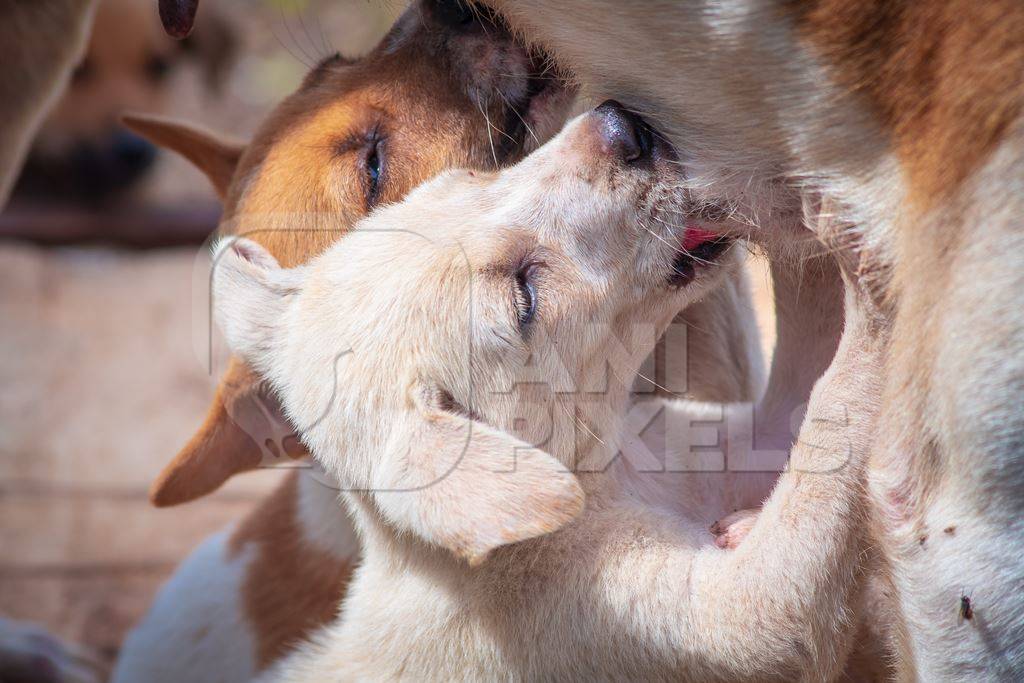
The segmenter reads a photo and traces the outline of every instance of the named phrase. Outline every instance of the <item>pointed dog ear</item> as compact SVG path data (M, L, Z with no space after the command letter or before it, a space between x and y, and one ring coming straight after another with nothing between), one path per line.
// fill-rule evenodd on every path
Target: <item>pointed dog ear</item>
M272 464L286 458L299 459L308 455L269 387L242 361L232 357L228 370L221 380L203 425L175 457L161 472L150 488L150 500L156 507L166 507L188 502L213 492L235 474L255 469L265 463Z
M383 516L399 529L411 532L431 543L444 547L473 564L480 563L493 548L554 532L575 519L583 510L584 494L576 477L551 455L469 417L437 410L417 415L412 433L398 439L399 444L377 473L374 498Z
M173 151L183 156L208 177L220 199L224 199L246 144L223 138L216 134L196 126L162 117L138 114L126 114L121 117L124 125L156 145Z

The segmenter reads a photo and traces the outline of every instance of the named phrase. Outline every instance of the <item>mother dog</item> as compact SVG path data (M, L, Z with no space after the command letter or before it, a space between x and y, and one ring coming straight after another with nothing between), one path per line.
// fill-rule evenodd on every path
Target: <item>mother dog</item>
M623 3L612 0L498 0L495 4L517 30L543 47L597 96L613 96L651 117L681 152L690 191L711 213L730 212L760 240L791 239L831 206L849 228L816 235L832 248L859 251L859 277L894 323L884 398L871 463L876 532L896 593L894 637L901 680L1009 680L1024 672L1024 542L1020 522L1024 508L1024 314L1016 300L1024 288L1024 124L1024 5L1010 0L927 2L864 0L700 0Z

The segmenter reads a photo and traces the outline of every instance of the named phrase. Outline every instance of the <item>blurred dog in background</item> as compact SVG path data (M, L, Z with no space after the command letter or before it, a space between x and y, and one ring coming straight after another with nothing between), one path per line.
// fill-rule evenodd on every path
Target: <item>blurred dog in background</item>
M40 122L64 88L73 65L82 54L93 10L93 0L48 0L32 3L5 3L0 6L0 62L4 67L0 81L0 118L4 123L0 128L0 207L6 202L10 188L23 162L32 136Z
M16 199L96 205L114 201L133 191L152 168L157 158L157 148L118 124L120 115L127 110L158 112L165 110L174 73L192 62L203 70L203 80L211 94L217 93L233 63L240 42L228 17L214 8L204 11L203 25L184 41L176 41L164 35L151 3L144 0L101 0L96 10L93 28L84 56L71 73L69 87L42 124L14 191Z

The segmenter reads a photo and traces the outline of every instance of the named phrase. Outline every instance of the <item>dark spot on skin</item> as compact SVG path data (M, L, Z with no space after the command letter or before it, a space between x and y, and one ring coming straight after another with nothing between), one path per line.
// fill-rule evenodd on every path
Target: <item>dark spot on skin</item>
M947 527L943 530L945 534L951 535L955 534L956 529L955 525L952 525Z
M961 595L960 600L960 617L965 620L972 620L974 615L973 603L971 597L966 595Z
M920 546L924 546L927 540L927 535L922 535L918 538L918 542Z

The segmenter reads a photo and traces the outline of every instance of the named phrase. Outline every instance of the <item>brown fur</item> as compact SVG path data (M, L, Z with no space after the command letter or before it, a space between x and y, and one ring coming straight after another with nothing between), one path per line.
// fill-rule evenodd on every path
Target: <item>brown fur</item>
M259 406L266 398L261 394L258 379L244 363L233 359L219 386L210 410L203 425L179 454L161 472L151 486L150 493L151 502L159 508L178 504L183 496L196 497L210 493L234 473L254 469L261 464L261 446L267 447L273 453L287 455L293 458L301 458L306 453L297 439L284 439L280 446L270 439L262 445L254 441L254 434L272 434L267 418Z
M176 42L163 35L149 0L98 0L88 46L72 72L70 82L34 137L28 162L15 190L16 197L26 203L51 203L54 199L92 204L124 197L146 177L157 157L154 149L126 134L118 118L126 111L162 112L170 102L175 76L194 61L202 68L209 91L218 92L233 62L238 42L231 21L214 7L208 8L202 27L186 41Z
M859 249L862 259L852 273L895 329L886 355L884 403L872 442L870 492L879 529L872 540L881 550L881 570L894 584L883 621L896 620L897 665L904 679L1018 678L1024 657L1019 532L1024 472L1020 457L1024 423L1020 409L1024 323L1018 301L1023 281L1020 259L1024 76L1024 7L1020 3L922 2L899 0L620 3L608 1L490 0L526 37L544 46L558 63L575 72L583 87L634 106L658 120L673 143L694 156L693 170L710 180L694 184L708 201L734 207L759 228L754 237L779 244L807 226L835 252ZM985 586L991 628L984 633L970 631L952 619L962 586ZM822 199L834 204L840 230L822 232L816 218L829 215ZM787 193L777 191L777 181L795 187L806 216L800 221ZM936 530L954 523L956 535L938 537ZM814 344L809 334L795 341Z
M251 544L258 549L242 588L245 609L256 638L256 657L258 669L262 670L306 638L317 628L335 617L353 570L353 563L341 561L304 540L298 511L299 479L297 473L291 473L277 490L251 515L242 522L229 540L231 552L237 554Z
M1014 2L973 3L965 0L939 3L918 2L794 3L800 34L833 64L837 82L861 93L890 137L893 150L905 172L910 210L899 223L893 242L895 257L887 299L897 303L885 406L880 426L883 445L873 456L873 468L888 477L876 515L876 537L889 543L881 574L890 574L895 563L941 551L930 542L923 522L950 497L950 477L961 478L961 468L976 465L963 442L950 447L947 424L937 432L935 416L959 387L942 386L935 372L949 356L948 319L965 293L949 264L966 270L971 262L963 256L992 226L970 225L965 201L972 191L971 183L995 152L1013 138L1013 128L1024 112L1024 90L1019 86L1024 69L1024 5ZM900 680L920 678L909 618L902 612L908 600L888 600L885 616L898 659ZM904 534L920 548L914 552L898 547ZM1010 327L983 332L994 343ZM902 531L891 537L892 527Z
M892 138L894 149L908 175L908 196L920 211L931 209L950 197L1006 136L1010 125L1024 112L1024 92L1006 79L1006 74L1024 74L1024 5L1014 0L923 2L912 0L870 0L855 2L840 0L794 0L786 4L793 13L799 33L830 64L837 82L861 94Z
M205 172L226 200L221 230L227 233L243 233L266 247L282 264L293 266L305 262L331 244L369 211L360 182L353 151L343 149L345 140L365 135L379 123L402 134L389 137L390 175L378 203L393 202L418 183L451 166L487 167L493 163L489 149L473 141L486 139L486 123L470 103L445 94L455 90L455 83L439 88L430 63L408 50L386 55L375 53L355 63L329 59L307 77L302 87L271 114L243 152L193 130L150 125L135 116L125 120L139 132L182 153ZM262 460L261 447L246 434L233 407L258 393L252 373L236 360L221 381L204 424L157 479L151 489L151 501L160 506L176 505L212 492L235 473L256 468ZM392 87L396 80L411 84L409 89ZM438 125L445 120L459 125Z

